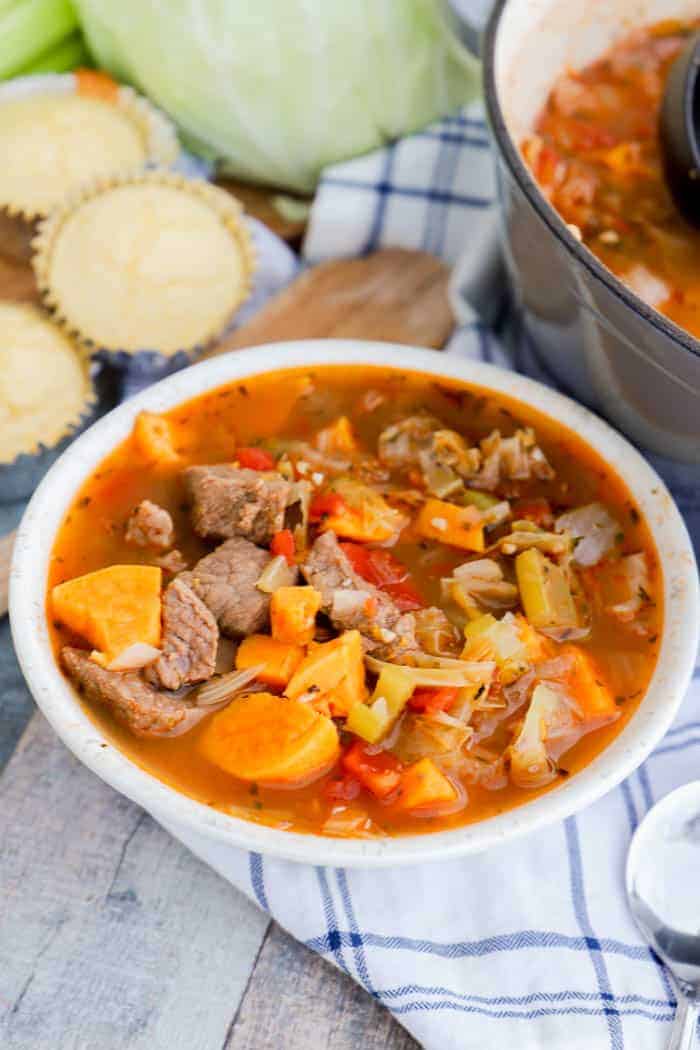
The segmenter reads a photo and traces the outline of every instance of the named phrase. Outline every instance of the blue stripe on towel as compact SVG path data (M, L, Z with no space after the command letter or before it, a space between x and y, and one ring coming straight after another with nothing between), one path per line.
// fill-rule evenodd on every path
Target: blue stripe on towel
M428 188L395 186L383 181L377 183L367 182L355 178L327 175L324 180L325 183L356 189L360 189L378 193L382 199L390 194L434 200L451 205L458 205L476 208L483 208L490 207L493 202L492 198L472 196L435 191ZM385 207L385 203L382 209L382 214ZM372 245L377 243L373 240Z
M494 1006L527 1006L539 1002L555 1004L570 1000L577 1002L600 1001L601 995L597 992L585 992L578 990L564 990L557 992L535 992L521 996L509 996L505 995L489 996L461 993L442 986L430 987L412 984L394 988L380 989L377 994L384 1000L390 1001L395 999L418 995L426 996L435 995L454 998L460 1001L477 1003ZM628 994L618 998L617 1003L624 1005L637 1004L657 1009L675 1008L675 999L670 1002L666 999L658 999L635 994Z
M364 946L391 950L410 951L446 959L476 958L495 953L543 948L558 948L576 951L590 951L587 937L566 935L554 931L534 930L523 930L512 933L485 938L476 941L438 942L401 936L389 936L366 932L362 934ZM600 938L599 942L601 950L607 954L619 955L633 960L647 962L650 956L649 948L641 945L627 943L614 939ZM313 950L326 953L333 949L327 934L307 939L304 943ZM352 941L350 932L336 929L341 945L351 947Z
M346 973L350 973L342 951L343 941L339 932L337 920L325 869L316 866L315 870L321 894L322 907L327 929L326 935L328 948L332 953L336 964Z
M519 1011L508 1009L490 1010L484 1007L468 1004L461 1004L451 1000L439 1000L435 1001L419 1001L401 1006L391 1006L392 1014L400 1015L418 1011L452 1010L467 1013L484 1015L496 1020L505 1019L518 1019L528 1021L547 1016L581 1015L585 1016L604 1017L610 1022L610 1011L606 1008L598 1008L578 1006L558 1007L541 1007L526 1011ZM637 1016L656 1022L669 1023L673 1018L673 1012L666 1011L653 1013L642 1008L624 1008L614 1011L616 1022L619 1028L619 1037L622 1041L621 1016ZM624 1047L624 1043L620 1041L610 1045Z
M599 989L601 1001L610 1004L603 1006L610 1038L610 1050L624 1050L624 1041L619 1012L614 999L600 942L596 936L589 917L585 893L585 886L577 823L575 817L570 817L564 823L570 871L570 881L572 900L575 915L579 926L588 946Z
M358 976L366 988L374 997L376 993L372 985L364 949L363 937L358 926L353 906L346 873L344 869L337 869L336 877L344 908L351 932L350 937L355 959Z
M252 852L249 855L249 870L252 889L258 905L268 913L270 910L264 883L263 858L260 853Z

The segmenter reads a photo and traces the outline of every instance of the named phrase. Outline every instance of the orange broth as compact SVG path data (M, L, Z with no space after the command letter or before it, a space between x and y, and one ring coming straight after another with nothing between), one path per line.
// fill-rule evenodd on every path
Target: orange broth
M645 551L651 568L652 632L643 638L608 620L594 623L591 638L579 644L591 651L616 697L621 717L613 724L589 733L561 758L557 781L541 790L523 790L510 784L498 790L469 785L467 806L455 815L427 818L395 813L365 792L361 803L383 832L391 835L434 831L478 821L520 805L582 770L617 736L631 718L644 695L656 661L662 622L662 580L653 540L631 496L615 471L573 432L519 402L485 390L416 373L364 366L328 366L277 372L230 383L164 413L176 436L181 463L168 467L144 461L131 437L122 442L83 483L58 532L50 561L48 587L113 563L148 563L149 553L126 544L123 527L133 507L144 497L155 501L172 512L179 548L191 562L211 549L191 531L179 472L185 465L232 461L236 445L251 445L278 437L307 439L342 413L350 417L363 444L373 451L382 428L421 406L470 439L479 440L497 426L505 437L523 424L535 427L540 445L556 472L556 480L518 483L520 498L543 496L568 507L600 499L624 526L623 552ZM169 739L137 738L115 721L108 709L82 702L87 713L111 743L147 772L188 796L224 812L300 832L319 832L334 803L324 794L324 785L338 770L307 786L293 790L265 788L239 781L204 758L196 746L206 721L186 735ZM418 543L400 541L393 551L410 567L413 580L429 602L440 600L435 558L428 559ZM62 645L77 642L59 623L50 624L57 657ZM463 554L445 547L438 560L440 573L464 560ZM386 398L374 411L363 410L363 397L370 388Z

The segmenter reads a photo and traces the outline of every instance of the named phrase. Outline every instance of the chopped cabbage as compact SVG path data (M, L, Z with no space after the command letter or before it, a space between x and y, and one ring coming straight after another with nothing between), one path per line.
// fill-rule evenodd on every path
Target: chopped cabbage
M555 526L557 532L570 534L575 542L573 561L580 566L587 567L595 565L613 548L620 533L620 525L602 503L591 503L561 515L556 521Z
M538 684L534 689L529 707L520 731L509 750L511 779L515 785L524 788L539 788L550 782L556 775L556 767L548 752L547 741L549 736L571 726L571 712L560 691L553 686Z

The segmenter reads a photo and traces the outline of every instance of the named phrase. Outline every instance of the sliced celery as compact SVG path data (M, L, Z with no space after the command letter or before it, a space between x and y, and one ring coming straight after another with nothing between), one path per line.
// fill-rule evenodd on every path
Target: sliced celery
M567 578L561 568L551 561L540 551L531 548L518 554L515 560L516 574L523 607L526 617L534 628L576 626L578 621L576 609Z
M471 505L480 510L487 510L497 505L500 501L496 497L492 496L487 493L476 490L466 488L461 494L462 502L466 505Z
M354 733L369 743L375 743L384 735L383 721L378 713L365 703L359 702L350 709L346 721L346 729Z
M466 641L469 643L474 641L489 631L498 622L495 617L490 614L484 614L479 617L467 625L464 632Z
M63 40L56 46L52 48L30 63L20 71L20 75L54 72L59 73L90 65L91 59L81 34L77 32Z
M382 698L386 701L389 714L392 720L400 714L414 689L414 683L410 674L403 668L392 666L382 670L376 684L372 699L373 701Z
M368 704L358 703L351 708L346 721L346 728L350 730L369 742L374 743L387 733L402 711L414 689L413 680L406 670L392 665L382 669L371 698Z
M527 647L521 636L517 620L509 613L501 621L487 614L471 622L465 629L466 644L462 654L465 659L491 658L495 660L500 672L501 680L505 685L514 680L528 668L529 664Z
M23 0L18 4L14 5L0 15L0 79L11 77L58 44L78 28L77 20L69 0Z
M447 597L453 601L458 607L464 611L471 622L481 618L482 614L481 610L471 596L462 586L458 581L450 581L447 592Z

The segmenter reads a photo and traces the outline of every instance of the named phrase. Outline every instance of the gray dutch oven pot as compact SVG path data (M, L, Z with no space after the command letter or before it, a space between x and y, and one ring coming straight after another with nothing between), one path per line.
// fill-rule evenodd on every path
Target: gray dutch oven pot
M669 0L661 6L657 0L611 0L604 4L581 0L497 0L483 40L485 101L495 149L504 258L524 328L543 367L569 392L607 416L641 446L676 460L697 464L700 482L700 342L639 299L578 241L538 189L520 155L518 143L531 127L557 74L567 67L577 68L599 56L614 39L634 27L664 17L697 17L697 0Z

